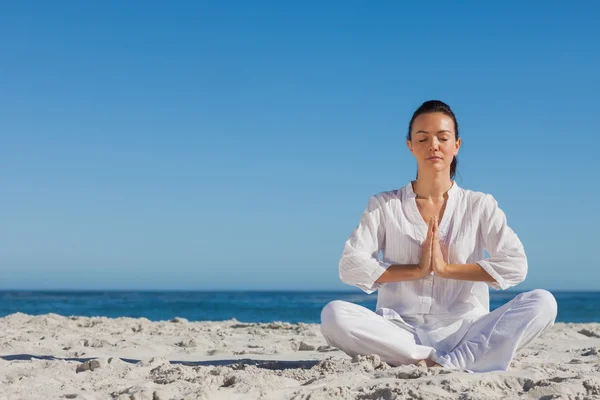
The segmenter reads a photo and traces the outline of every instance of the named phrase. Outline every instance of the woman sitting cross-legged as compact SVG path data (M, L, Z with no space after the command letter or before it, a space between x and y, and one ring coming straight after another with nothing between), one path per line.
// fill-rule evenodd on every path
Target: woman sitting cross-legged
M534 290L519 294L509 302L490 312L489 305L489 288L507 289L523 281L527 275L528 265L523 245L516 234L507 224L507 218L492 195L461 188L452 180L456 167L456 156L461 145L455 116L449 106L439 101L427 101L417 110L410 121L407 145L419 165L416 180L399 189L381 192L371 197L357 227L346 241L339 265L340 280L370 293L378 291L376 312L347 301L336 300L327 304L321 312L321 331L327 342L351 356L377 354L390 365L415 364L482 372L508 369L515 353L553 325L557 314L557 304L552 294L545 290Z

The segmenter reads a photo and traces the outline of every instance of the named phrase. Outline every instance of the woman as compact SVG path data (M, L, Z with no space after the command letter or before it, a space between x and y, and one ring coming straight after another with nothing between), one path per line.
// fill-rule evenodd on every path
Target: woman
M473 372L507 370L516 351L526 345L555 323L557 304L552 294L544 290L535 290L520 294L506 304L489 312L489 287L502 290L515 286L525 279L528 267L526 255L518 237L508 225L505 215L492 195L460 188L453 179L457 163L456 156L461 145L456 118L449 106L440 101L427 101L416 110L409 124L407 145L419 165L416 180L397 190L382 192L371 197L358 225L346 242L339 265L340 280L370 293L379 290L376 312L349 302L337 300L325 305L321 315L321 331L327 342L352 356L377 354L390 365L412 364L464 369Z

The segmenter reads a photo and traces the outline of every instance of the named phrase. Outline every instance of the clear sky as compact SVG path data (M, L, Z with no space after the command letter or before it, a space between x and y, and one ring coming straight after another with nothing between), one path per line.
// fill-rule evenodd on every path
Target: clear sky
M599 225L600 6L595 2L426 2L426 6L397 1L181 1L3 2L0 14L0 195L0 289L353 289L339 281L337 265L345 242L372 194L401 187L415 177L416 163L404 143L411 113L426 99L439 99L449 103L457 115L463 141L456 180L461 187L493 194L526 248L530 269L526 282L516 288L591 289L600 288Z

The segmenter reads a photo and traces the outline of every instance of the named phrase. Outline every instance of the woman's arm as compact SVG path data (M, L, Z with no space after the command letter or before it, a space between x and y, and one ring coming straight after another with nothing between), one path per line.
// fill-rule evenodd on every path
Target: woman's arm
M352 232L345 244L339 263L339 275L342 282L355 286L370 294L383 285L378 279L392 265L377 259L378 252L384 248L385 238L385 216L382 203L376 194L369 199L358 225Z
M493 280L487 281L491 287L503 290L516 285L525 280L528 270L528 263L524 248L516 233L509 227L505 213L499 208L498 203L492 195L488 194L483 197L482 212L479 227L479 233L485 248L491 256L476 262Z
M434 218L431 218L428 224L428 228L426 238L421 247L421 251L420 255L419 264L414 264L402 265L398 264L392 265L380 276L376 282L381 283L396 282L421 279L431 274L432 272L432 265L433 247L434 239L437 238L435 231L437 226Z
M495 279L478 264L476 262L472 264L447 264L443 272L437 275L448 279L465 280L472 281L495 282Z
M449 279L473 281L494 282L496 281L482 266L476 263L462 264L447 264L440 246L440 242L438 234L438 229L437 218L434 218L433 231L432 259L431 261L434 274L443 278Z
M432 268L435 274L444 278L460 280L481 281L496 289L506 289L519 283L524 280L528 270L527 259L522 244L517 236L508 225L504 212L499 208L496 200L489 194L482 197L481 213L478 236L482 241L485 249L490 253L490 257L468 264L446 264L441 251L437 234L437 224L434 225L434 237L432 261Z
M384 273L375 281L378 283L385 283L412 280L422 279L424 276L423 271L419 269L418 265L414 264L407 264L405 265L395 264L388 267Z

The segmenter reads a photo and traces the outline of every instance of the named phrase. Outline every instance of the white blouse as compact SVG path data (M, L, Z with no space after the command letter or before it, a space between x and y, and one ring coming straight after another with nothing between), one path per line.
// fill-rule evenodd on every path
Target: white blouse
M462 337L472 322L480 316L489 312L489 285L495 289L507 289L523 281L527 275L528 265L523 246L518 237L508 225L505 215L492 195L460 188L455 181L449 191L445 210L438 231L442 252L447 263L452 264L477 263L494 278L496 282L477 282L442 278L432 274L422 279L398 282L374 283L391 264L418 264L422 245L427 235L427 225L419 212L411 181L404 188L382 192L371 197L357 227L353 231L345 244L339 264L340 278L344 283L358 287L368 294L378 290L376 312L386 318L395 320L416 334L424 345L428 345L449 352ZM485 249L491 257L485 258ZM377 258L381 250L382 258Z

